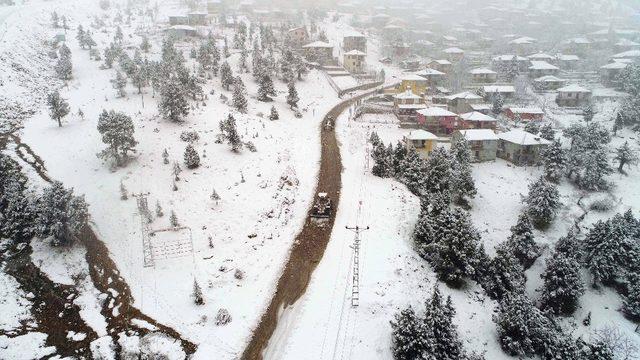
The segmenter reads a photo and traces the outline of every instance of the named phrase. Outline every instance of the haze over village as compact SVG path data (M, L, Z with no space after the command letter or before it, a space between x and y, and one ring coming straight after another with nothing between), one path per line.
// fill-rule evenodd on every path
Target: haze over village
M435 0L431 1L325 0L0 0L0 360L26 359L407 360L640 360L640 3L634 0Z

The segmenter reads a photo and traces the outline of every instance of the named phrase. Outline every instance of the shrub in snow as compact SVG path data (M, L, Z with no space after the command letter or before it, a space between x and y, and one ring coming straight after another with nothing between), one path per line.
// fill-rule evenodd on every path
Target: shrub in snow
M191 144L190 144L185 148L184 157L184 161L187 168L192 169L196 168L200 166L200 158L197 152Z
M159 201L156 201L155 212L157 217L163 217L164 215L164 214L163 210Z
M579 298L583 295L585 290L580 273L580 265L575 258L567 256L562 253L556 253L546 261L546 268L540 276L544 282L541 292L541 304L543 310L549 310L556 314L572 314L576 309Z
M167 150L166 147L163 151L162 156L164 165L165 164L169 164L169 155Z
M44 189L43 193L39 198L36 205L37 209L36 229L40 237L50 237L52 245L57 246L62 246L71 244L78 235L83 226L87 223L89 217L88 208L83 196L75 196L72 189L65 189L60 182L54 181L50 186Z
M215 321L215 325L220 326L226 325L232 321L232 318L230 314L227 309L223 308L220 308L217 313L216 316Z
M112 110L108 112L105 110L99 115L97 129L101 135L102 142L108 145L108 147L96 155L104 160L113 160L117 166L122 166L127 162L129 152L135 152L135 147L138 143L134 137L135 130L132 119L124 113L118 112Z
M598 199L597 199L590 203L589 208L591 210L599 212L607 212L613 210L613 209L615 205L614 201L610 198L608 197L603 197Z
M636 151L632 150L627 141L617 149L616 150L616 154L614 159L618 164L618 171L621 173L625 173L623 169L625 165L633 165L638 163L638 156Z
M179 175L182 171L182 170L178 162L174 162L172 170L172 174L174 175L174 181L178 181L180 180Z
M294 83L291 81L288 85L288 94L286 100L287 104L289 105L291 109L297 108L298 101L300 100Z
M457 327L453 322L455 311L449 296L445 302L436 284L431 298L426 301L424 317L418 317L410 307L400 312L391 323L392 329L393 351L394 359L410 360L417 359L443 359L447 360L468 359L457 332Z
M197 142L200 138L198 133L194 130L189 130L191 131L182 131L180 135L180 140L191 143ZM167 156L168 158L168 153Z
M240 280L244 279L244 272L242 270L238 269L236 269L234 273L234 277L238 280Z
M559 193L556 186L552 183L547 181L544 177L540 177L537 181L530 184L528 196L525 200L527 207L526 211L534 225L539 228L543 228L549 225L554 218L561 204L559 198Z
M205 301L200 287L196 280L194 278L193 291L192 296L195 304L198 305L204 305Z
M128 200L128 193L126 188L123 182L121 182L120 185L120 199L124 201L124 200Z
M535 243L532 229L532 225L527 214L521 213L515 226L511 227L511 234L506 243L506 245L517 259L520 261L525 270L529 268L541 254L541 248Z
M211 194L210 197L211 200L216 202L216 206L221 199L221 198L218 193L217 193L215 189L213 189Z
M252 141L248 141L244 143L244 146L251 152L257 152L257 149L255 145Z

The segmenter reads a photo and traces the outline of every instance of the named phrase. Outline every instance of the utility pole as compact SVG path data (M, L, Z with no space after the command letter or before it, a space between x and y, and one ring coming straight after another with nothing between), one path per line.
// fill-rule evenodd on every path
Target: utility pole
M137 199L138 212L140 216L141 226L140 225L143 247L143 253L144 267L154 267L155 263L154 262L153 250L149 233L148 224L150 213L149 213L147 197L150 193L144 193L140 193L131 195Z
M369 229L369 225L365 228L356 225L355 227L351 227L347 226L345 228L354 232L355 234L354 241L352 247L354 252L353 255L352 287L352 291L351 304L353 308L359 306L360 293L359 290L359 282L360 268L359 264L360 240L360 233Z

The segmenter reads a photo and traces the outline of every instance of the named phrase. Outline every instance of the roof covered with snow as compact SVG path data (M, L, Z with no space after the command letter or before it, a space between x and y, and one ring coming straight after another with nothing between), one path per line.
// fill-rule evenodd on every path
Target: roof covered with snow
M567 92L584 93L588 93L592 92L590 90L580 86L576 84L572 84L561 88L556 91L561 92Z
M303 46L303 48L332 48L334 47L330 44L322 41L317 41L313 42Z
M458 99L482 99L482 97L478 95L468 91L467 91L459 93L455 94L454 94L447 97L447 99L451 100Z
M512 143L522 145L545 145L550 144L550 141L544 139L537 135L532 134L522 130L515 129L510 131L501 133L497 135L499 139Z
M631 50L613 55L612 58L633 58L640 57L640 50Z
M566 82L566 80L564 79L562 79L552 75L546 75L548 76L544 76L534 79L534 81L539 82Z
M459 54L464 53L464 50L461 49L456 47L449 47L451 48L444 49L443 52L449 54Z
M437 136L427 131L419 129L420 130L414 130L409 132L405 137L410 140L437 140L438 138Z
M408 90L406 91L395 95L394 98L399 99L421 99L421 97L417 95L416 95L410 90Z
M441 107L427 107L427 108L417 111L417 113L427 117L431 117L450 116L456 116L458 115L445 109Z
M481 74L496 74L496 72L487 68L477 68L469 71L470 74L478 75Z
M535 107L510 107L508 108L512 113L517 114L544 114L543 110L539 108Z
M496 119L488 115L475 111L474 112L464 113L466 114L461 114L460 116L463 120L470 121L483 122L487 122L496 121Z
M498 140L498 137L493 130L489 129L470 129L466 130L459 130L460 134L468 141L481 141L494 140Z
M488 85L483 87L485 93L515 93L515 89L514 86L510 85Z
M344 53L344 55L355 56L366 56L367 54L363 52L356 49L355 49L348 52Z
M558 70L559 68L545 61L539 61L533 60L535 61L531 61L531 65L528 69L537 70Z
M446 74L442 72L434 69L429 68L425 68L427 69L424 69L415 73L416 75L420 76L439 75L444 75Z

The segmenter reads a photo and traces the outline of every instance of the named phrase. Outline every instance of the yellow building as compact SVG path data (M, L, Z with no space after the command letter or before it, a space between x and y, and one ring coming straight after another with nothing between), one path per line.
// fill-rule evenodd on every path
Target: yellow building
M428 80L418 75L414 74L410 74L402 77L401 80L401 85L400 83L397 93L403 93L409 91L413 92L415 95L422 96L426 93L428 84Z
M404 136L404 141L406 149L415 149L421 158L427 158L432 151L435 147L438 141L438 137L430 132L423 130L413 130Z

